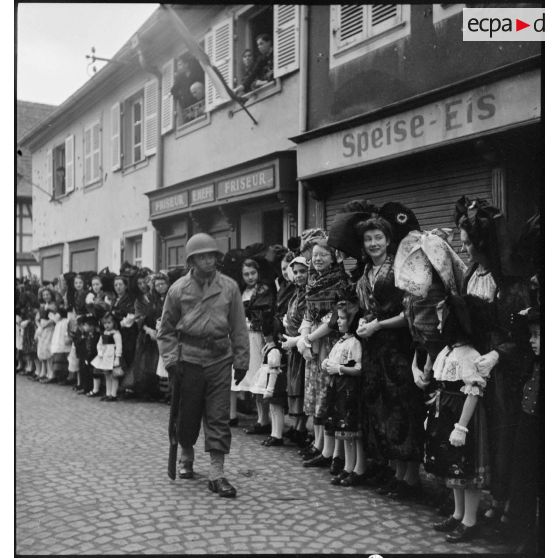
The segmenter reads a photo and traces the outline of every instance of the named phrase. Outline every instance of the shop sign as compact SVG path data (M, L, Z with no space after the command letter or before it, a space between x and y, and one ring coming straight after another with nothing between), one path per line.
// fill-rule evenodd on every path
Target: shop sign
M537 70L470 90L455 96L364 125L341 131L300 144L298 155L298 174L301 178L394 156L405 152L419 149L512 125L541 118L541 72Z
M192 206L204 203L211 202L215 201L214 184L204 186L190 190L190 203Z
M188 206L187 192L183 192L155 200L151 200L151 215L158 215L169 212L172 212L178 209L189 207Z
M217 182L217 195L218 199L228 198L247 194L258 191L274 188L275 184L274 177L274 166L263 168L249 173L233 177Z

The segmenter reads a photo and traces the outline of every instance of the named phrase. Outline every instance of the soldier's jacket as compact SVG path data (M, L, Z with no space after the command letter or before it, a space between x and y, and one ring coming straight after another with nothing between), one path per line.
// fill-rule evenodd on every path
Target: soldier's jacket
M249 341L244 309L239 289L235 281L217 272L212 282L202 288L191 272L177 280L170 288L164 304L160 327L157 336L159 350L166 368L180 361L208 366L226 359L232 359L234 368L249 369Z

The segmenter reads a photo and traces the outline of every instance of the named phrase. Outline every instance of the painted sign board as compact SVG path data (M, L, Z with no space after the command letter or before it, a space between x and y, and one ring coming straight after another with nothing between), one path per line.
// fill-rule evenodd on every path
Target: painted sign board
M541 114L541 75L538 69L492 83L392 116L307 141L298 145L298 177L303 178L356 166L395 156L410 151L417 150L512 125L539 119Z

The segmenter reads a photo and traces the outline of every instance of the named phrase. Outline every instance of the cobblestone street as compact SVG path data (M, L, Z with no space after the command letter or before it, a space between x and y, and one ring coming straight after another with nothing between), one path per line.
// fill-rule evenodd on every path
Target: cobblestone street
M111 404L77 395L67 387L39 384L18 376L16 380L16 552L20 554L101 554L126 553L142 554L349 553L501 553L507 549L492 545L485 539L457 546L446 544L442 535L433 533L429 525L440 518L428 507L395 502L365 487L347 488L331 486L328 470L303 469L295 447L261 447L261 437L246 436L240 427L233 429L232 451L225 464L225 474L238 491L237 499L222 499L207 490L209 460L200 437L197 448L196 479L170 481L166 474L167 454L166 426L169 409L165 404L128 401Z

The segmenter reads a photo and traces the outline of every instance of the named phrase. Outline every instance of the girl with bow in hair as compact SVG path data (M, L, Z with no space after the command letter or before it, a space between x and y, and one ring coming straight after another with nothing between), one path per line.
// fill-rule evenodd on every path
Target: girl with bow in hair
M36 332L37 340L37 356L39 367L38 373L39 381L47 382L47 378L52 377L51 368L52 366L50 346L55 327L55 323L52 318L52 314L56 309L53 290L49 287L43 287L39 292L39 298L41 302L37 316L37 328Z
M473 297L462 297L450 295L437 306L440 330L447 345L439 353L434 363L433 372L438 389L429 409L426 429L425 462L425 471L445 480L447 486L453 489L454 501L454 513L445 520L433 525L434 530L445 533L447 542L454 543L468 541L478 536L477 513L482 489L487 487L489 480L487 427L482 397L487 384L487 375L480 373L476 365L480 354L474 346L484 330L483 326L482 309Z

